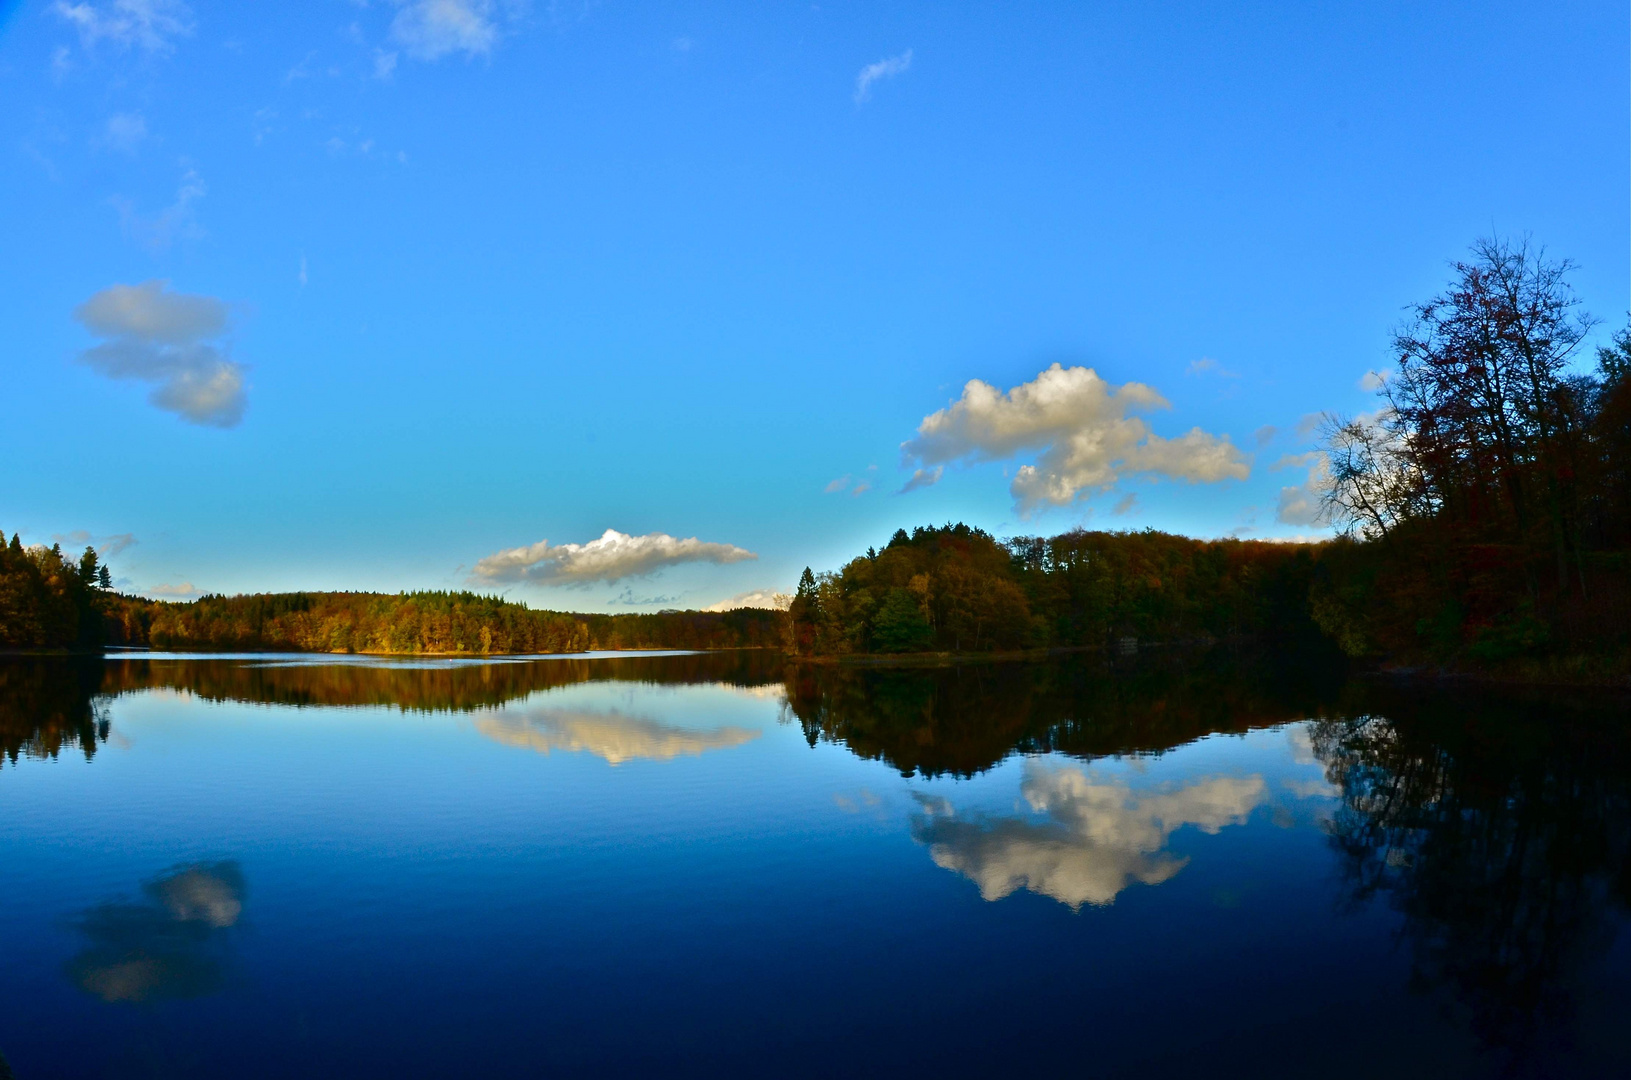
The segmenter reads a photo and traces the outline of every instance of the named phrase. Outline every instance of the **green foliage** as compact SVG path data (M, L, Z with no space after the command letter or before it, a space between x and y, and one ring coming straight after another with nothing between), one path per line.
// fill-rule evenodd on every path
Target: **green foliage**
M807 654L928 651L983 652L1054 646L1100 646L1126 635L1153 642L1256 638L1276 641L1318 639L1319 632L1308 615L1307 591L1315 568L1315 546L1235 541L1203 541L1150 531L1139 533L1072 532L1051 538L1023 537L1002 544L981 530L960 524L897 531L884 549L853 560L835 574L806 575L790 611L797 650Z

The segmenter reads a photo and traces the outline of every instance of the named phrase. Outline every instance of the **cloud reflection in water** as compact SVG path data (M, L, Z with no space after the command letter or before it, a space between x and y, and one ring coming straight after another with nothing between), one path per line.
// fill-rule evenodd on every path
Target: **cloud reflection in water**
M1052 767L1027 762L1020 792L1034 812L1048 815L1044 823L1017 817L960 819L946 799L919 799L922 810L913 820L913 837L928 846L935 864L970 878L986 901L1000 900L1022 887L1079 909L1082 904L1107 905L1133 881L1155 885L1174 877L1188 862L1163 849L1175 830L1190 825L1212 834L1227 825L1243 824L1254 808L1265 801L1267 790L1263 777L1213 777L1181 786L1136 792L1124 782L1093 779L1082 768Z
M182 865L143 886L143 902L111 902L90 907L76 923L88 942L68 964L68 976L78 987L108 1002L144 1002L161 999L199 997L221 989L226 963L224 932L236 924L243 910L244 881L235 861Z
M760 736L758 731L737 727L723 727L711 730L694 730L620 712L554 708L506 710L484 714L475 719L476 729L483 735L506 745L527 748L547 754L553 750L586 751L602 758L614 766L633 759L666 760L744 744Z

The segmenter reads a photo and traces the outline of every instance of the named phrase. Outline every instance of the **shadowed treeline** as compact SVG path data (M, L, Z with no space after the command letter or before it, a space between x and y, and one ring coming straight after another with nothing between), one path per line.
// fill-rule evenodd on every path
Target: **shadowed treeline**
M1591 989L1593 963L1606 954L1631 902L1631 740L1624 723L1624 703L1516 700L1509 695L1370 692L1366 709L1316 724L1312 745L1342 797L1331 827L1332 843L1342 858L1346 891L1354 906L1381 899L1402 914L1416 985L1463 1015L1481 1041L1516 1063L1542 1060Z
M1240 732L1313 716L1339 696L1343 671L1318 661L1276 662L1270 658L1220 649L1205 653L1115 661L1082 654L1038 662L990 662L941 667L891 667L808 664L791 666L787 678L788 706L813 746L819 739L843 744L858 756L885 761L905 774L973 776L1013 753L1055 751L1084 756L1167 750L1213 732Z

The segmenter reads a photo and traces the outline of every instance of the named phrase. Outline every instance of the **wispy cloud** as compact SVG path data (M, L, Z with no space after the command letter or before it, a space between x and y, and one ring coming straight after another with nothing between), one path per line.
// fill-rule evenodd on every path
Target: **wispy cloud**
M478 560L474 568L474 579L486 582L530 582L543 585L566 586L616 582L629 577L644 576L673 565L701 562L725 564L757 559L757 554L730 544L678 538L662 533L634 536L609 529L599 538L584 544L550 544L546 539L531 545L498 552Z
M1026 516L1045 505L1064 506L1090 493L1109 490L1124 476L1145 475L1205 483L1247 478L1250 468L1244 455L1224 436L1211 435L1197 427L1173 440L1158 436L1137 413L1171 406L1150 386L1131 382L1118 387L1106 382L1092 369L1055 364L1032 380L1004 392L978 379L967 383L959 400L923 419L916 436L902 444L903 462L920 465L904 492L933 483L946 463L1006 460L1028 451L1041 451L1035 464L1021 465L1009 486L1019 512Z
M863 67L857 77L854 92L854 100L858 105L869 99L873 85L879 81L895 77L909 70L913 59L913 50L909 48L897 56L886 58Z
M1121 516L1129 513L1137 506L1137 493L1126 493L1115 503L1111 510L1112 515Z
M184 599L196 597L202 594L190 581L184 581L177 584L161 584L146 590L146 595L168 599Z
M214 297L171 292L166 281L155 280L136 285L116 285L97 293L75 309L74 316L86 329L107 340L81 353L78 360L106 377L155 383L149 397L150 403L195 424L231 428L241 421L246 405L244 365L230 359L227 346L220 341L229 329L227 305Z
M207 194L207 186L195 170L188 168L184 173L174 201L156 214L147 215L138 211L133 201L119 195L109 200L119 213L121 226L125 234L155 252L163 252L178 238L195 239L204 235L194 213L194 204Z
M824 488L824 492L830 494L840 492L846 489L851 481L851 476L847 474L829 482Z
M138 542L132 533L114 534L98 538L84 530L74 530L66 534L53 534L52 538L54 542L66 546L69 551L82 545L94 547L101 558L105 560L114 557Z
M122 153L133 154L148 135L145 119L140 113L115 113L105 123L99 140L103 146Z
M175 39L192 33L191 9L179 0L119 0L98 4L88 2L70 3L59 0L51 6L53 12L76 29L85 48L89 49L105 42L119 49L138 48L151 54L164 55L172 51Z
M1217 360L1209 357L1204 357L1192 362L1186 370L1186 374L1193 376L1212 374L1225 378L1240 378L1239 373L1224 369Z
M940 480L943 474L944 466L936 466L932 468L917 468L900 490L898 494L905 494L913 491L932 486Z

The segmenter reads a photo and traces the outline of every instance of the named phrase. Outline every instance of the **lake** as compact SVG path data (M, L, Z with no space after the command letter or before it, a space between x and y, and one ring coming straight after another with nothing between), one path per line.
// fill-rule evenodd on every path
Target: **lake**
M0 1050L20 1080L60 1077L1004 1076L1631 1076L1631 734L1623 701L1349 680L1315 662L1216 654L919 667L796 665L765 652L471 661L275 655L0 660Z

